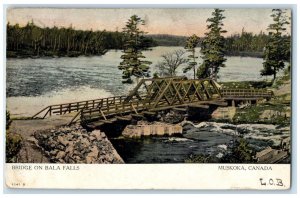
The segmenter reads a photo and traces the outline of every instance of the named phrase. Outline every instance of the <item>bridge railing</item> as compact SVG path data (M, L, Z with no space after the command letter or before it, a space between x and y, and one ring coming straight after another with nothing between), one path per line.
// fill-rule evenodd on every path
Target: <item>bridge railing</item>
M223 98L233 97L248 98L270 98L273 96L273 92L269 90L265 90L261 89L262 90L254 89L221 89L220 91Z
M150 107L153 103L149 102L146 102L142 100L134 100L129 102L125 102L109 106L106 106L98 108L85 108L81 110L80 114L80 118L82 122L90 122L95 120L99 120L101 118L102 120L106 120L111 117L117 115L122 115L130 113L134 113L137 114L142 111Z
M273 91L253 89L220 89L212 79L191 80L180 77L175 78L151 79L142 79L139 83L127 96L117 96L105 98L68 103L53 105L46 107L32 117L35 118L39 116L43 118L53 115L53 114L60 115L73 112L78 112L72 120L73 121L80 116L80 119L85 120L102 119L106 120L114 115L133 113L138 114L140 111L166 108L186 104L202 101L206 101L218 99L243 98L257 99L264 98L271 98L273 95Z
M111 97L98 99L81 101L70 103L59 104L48 106L43 109L34 115L33 114L32 118L36 118L40 115L43 119L44 118L49 115L49 116L54 115L62 115L67 113L76 112L77 112L85 108L99 108L112 105L113 104L122 103L126 97L127 96L114 96L116 97Z

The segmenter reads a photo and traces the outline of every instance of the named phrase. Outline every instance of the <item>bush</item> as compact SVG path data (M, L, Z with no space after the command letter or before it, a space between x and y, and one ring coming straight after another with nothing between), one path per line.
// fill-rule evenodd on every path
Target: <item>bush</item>
M17 155L21 148L22 144L22 137L18 134L14 134L8 131L6 133L6 162L15 162L14 159L15 156Z
M6 111L6 129L8 129L11 123L12 122L10 118L10 114L9 111Z
M251 163L255 162L252 157L254 154L250 147L249 148L249 143L244 139L240 139L239 141L235 141L234 144L229 153L228 153L221 158L221 163Z
M18 134L12 133L9 131L9 127L11 123L10 115L9 111L6 111L6 162L15 162L14 159L14 158L17 154L21 148L22 144L22 137Z
M208 155L198 154L200 155L190 155L189 158L184 161L186 163L219 163L219 160L215 157Z

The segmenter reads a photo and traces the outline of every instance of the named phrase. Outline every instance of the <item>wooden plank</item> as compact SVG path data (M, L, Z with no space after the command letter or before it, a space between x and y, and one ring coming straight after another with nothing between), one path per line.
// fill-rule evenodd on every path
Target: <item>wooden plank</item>
M101 122L108 124L112 124L114 122L111 120L101 120Z
M107 119L102 110L100 109L101 114L106 121Z
M38 115L50 107L48 106L46 107L31 117L34 118ZM48 114L49 109L47 112Z
M115 116L116 119L124 121L131 121L132 119L130 117L120 116Z
M224 106L224 107L228 106L228 103L224 101L205 101L205 104L208 104L220 106Z
M201 82L202 87L204 90L207 96L207 98L211 98L211 96L204 83L204 82L205 81Z
M188 109L184 108L174 107L176 108L171 108L176 111L186 112L187 110Z
M144 118L144 116L140 114L131 114L132 117L140 118Z
M156 115L156 112L155 112L146 111L142 112L142 114L152 115Z
M132 103L131 102L131 106L136 114L138 114L137 110L136 109Z
M152 106L156 107L158 103L159 103L163 96L165 96L165 93L168 89L171 83L171 81L169 81L166 85L162 91L160 87L159 88L159 93L160 93L157 99L156 100L154 105ZM169 101L168 102L169 104Z
M88 125L93 127L91 128L95 128L103 125L105 123L101 121L95 121L97 122L93 122Z
M209 105L205 105L195 104L191 104L187 106L190 107L195 108L199 108L208 109L209 107Z

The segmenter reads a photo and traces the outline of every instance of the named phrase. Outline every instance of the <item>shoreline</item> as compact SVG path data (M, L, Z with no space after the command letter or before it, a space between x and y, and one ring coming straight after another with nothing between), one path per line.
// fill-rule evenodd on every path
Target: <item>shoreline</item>
M71 58L84 57L103 56L110 51L121 50L123 49L107 49L106 51L101 54L82 54L75 52L71 54L62 54L60 55L48 52L45 52L49 54L48 55L46 54L40 55L28 54L20 53L16 51L7 51L6 54L6 58L26 59L27 58L35 59L42 58L67 58L65 57ZM227 57L238 57L236 56L242 57L261 58L263 58L263 52L258 52L260 51L255 52L243 51L233 51L229 52L226 52L225 55ZM163 46L153 46L150 50L155 47L180 47L184 48L184 46L167 46L161 45ZM149 50L144 50L147 51Z

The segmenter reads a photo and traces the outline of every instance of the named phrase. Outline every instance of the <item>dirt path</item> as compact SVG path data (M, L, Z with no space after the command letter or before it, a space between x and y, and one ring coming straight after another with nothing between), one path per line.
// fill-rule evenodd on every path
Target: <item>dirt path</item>
M13 120L13 122L12 122L9 130L14 133L20 134L22 136L23 140L23 144L21 149L17 157L16 162L21 163L49 163L49 160L41 153L40 149L37 148L32 140L32 138L33 134L37 131L51 129L68 124L73 117L76 113L70 113L72 114L68 114L61 116L53 116L45 119L25 120Z

